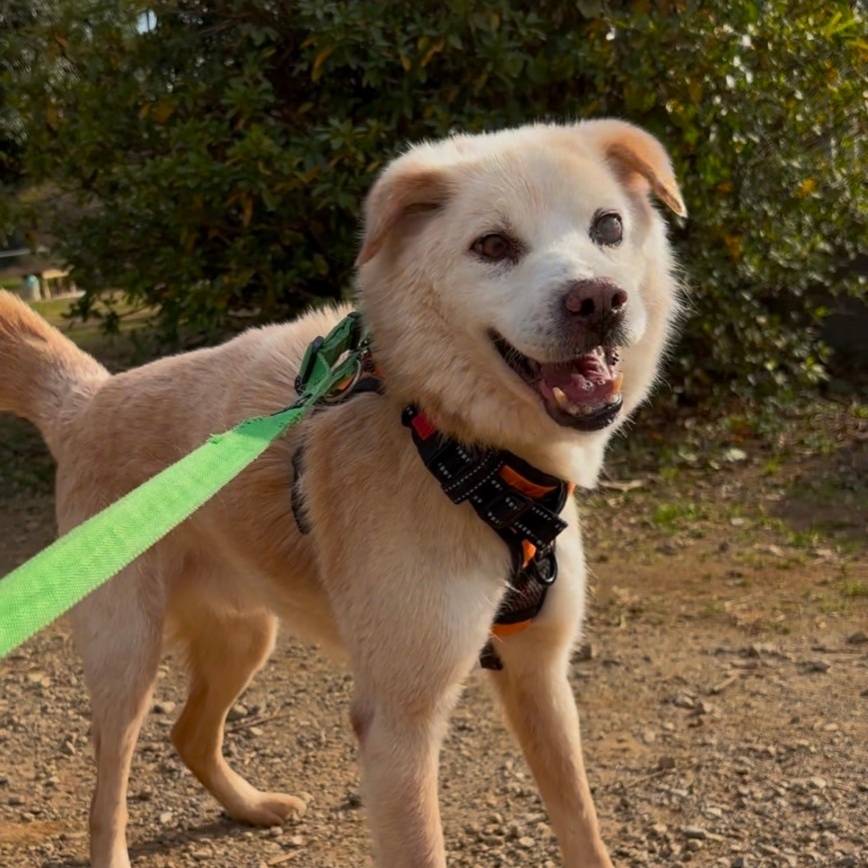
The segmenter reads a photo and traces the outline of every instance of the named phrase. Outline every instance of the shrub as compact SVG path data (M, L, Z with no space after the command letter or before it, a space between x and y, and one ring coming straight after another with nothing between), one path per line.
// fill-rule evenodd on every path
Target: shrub
M612 114L643 124L671 149L691 216L673 231L691 290L692 316L678 350L670 380L690 392L735 382L758 392L820 379L824 353L815 338L821 291L864 293L864 286L840 273L868 239L863 146L868 59L864 12L851 2L640 0L608 3L555 0L418 0L408 3L373 0L238 0L135 3L55 0L27 37L38 47L16 84L28 137L27 168L34 183L50 183L62 198L51 229L87 294L79 307L87 313L103 288L121 288L132 301L156 306L165 336L222 332L244 313L268 320L348 291L357 243L359 203L377 171L406 141L441 136L454 129L493 129L538 118L563 119Z

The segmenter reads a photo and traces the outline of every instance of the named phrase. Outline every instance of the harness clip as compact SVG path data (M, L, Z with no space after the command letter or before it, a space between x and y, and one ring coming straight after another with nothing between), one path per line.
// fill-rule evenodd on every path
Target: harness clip
M344 391L347 384L351 385L357 381L362 369L362 365L370 340L365 334L361 314L354 310L337 324L327 336L317 338L308 345L303 358L294 384L297 393L301 395L315 376L328 374L342 359L346 353L356 353L358 357L355 361L354 370L343 383L339 384L338 392Z

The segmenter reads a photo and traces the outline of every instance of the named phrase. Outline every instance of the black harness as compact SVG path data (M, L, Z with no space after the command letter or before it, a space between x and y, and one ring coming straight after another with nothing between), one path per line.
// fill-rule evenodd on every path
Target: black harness
M417 407L410 405L402 413L402 423L411 430L413 440L423 462L453 503L470 502L479 517L507 544L512 560L508 588L496 614L492 631L493 637L508 635L527 626L541 612L549 588L557 577L555 538L568 525L559 516L573 487L563 481L537 469L508 451L468 447L443 435ZM293 455L292 509L300 531L308 534L311 529L305 512L300 486L304 448L303 444ZM363 391L383 392L382 381L373 374L362 378L336 402L342 402ZM480 666L497 671L503 666L490 640L481 653Z

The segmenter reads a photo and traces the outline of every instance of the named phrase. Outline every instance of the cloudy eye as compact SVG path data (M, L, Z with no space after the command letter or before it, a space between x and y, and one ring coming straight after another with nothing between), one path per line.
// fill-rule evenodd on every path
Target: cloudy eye
M589 233L592 240L600 246L617 246L623 239L623 226L621 216L615 212L604 212L596 214Z
M483 259L490 262L499 262L507 259L515 261L519 258L519 246L513 239L498 233L492 233L479 237L473 244L471 248L473 252Z

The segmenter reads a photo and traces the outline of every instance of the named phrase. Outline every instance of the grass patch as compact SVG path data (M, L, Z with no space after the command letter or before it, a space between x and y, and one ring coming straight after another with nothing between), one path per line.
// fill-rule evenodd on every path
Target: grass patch
M697 505L693 503L670 503L658 505L651 517L652 523L657 527L664 530L674 531L684 524L705 519L707 514Z
M842 596L849 599L864 598L868 598L868 583L852 580L842 582L840 589Z

